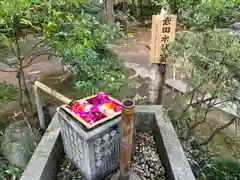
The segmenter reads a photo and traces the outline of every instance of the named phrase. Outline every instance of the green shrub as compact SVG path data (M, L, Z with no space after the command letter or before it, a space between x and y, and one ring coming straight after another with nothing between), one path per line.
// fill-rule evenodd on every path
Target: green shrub
M178 135L183 145L184 150L196 177L200 180L235 180L239 179L240 171L240 165L234 158L220 157L215 153L207 151L207 149L203 146L212 141L214 137L230 124L234 122L237 127L239 124L239 118L224 119L227 126L223 126L220 122L216 121L218 127L224 128L217 132L214 130L218 129L214 127L209 137L203 138L195 134L198 132L198 128L202 128L201 124L206 123L205 126L213 120L207 116L212 111L214 106L220 103L227 102L235 102L238 108L240 103L237 97L237 92L239 89L239 84L240 76L239 72L240 54L239 50L240 46L240 38L239 34L229 34L220 30L209 30L201 33L198 32L186 31L178 33L175 42L167 46L167 51L173 58L180 59L188 65L193 65L190 69L195 71L185 73L187 84L192 88L187 93L189 97L187 95L182 98L183 103L179 102L180 106L176 103L172 107L169 114ZM207 93L212 94L212 99L207 101L203 101ZM186 99L190 100L186 103L185 103ZM199 102L194 105L197 100Z
M232 0L202 0L197 4L195 4L190 7L183 6L179 11L179 19L188 27L193 27L200 30L204 30L210 28L221 27L225 27L230 24L240 20L240 1Z
M240 20L240 1L238 0L185 0L181 1L175 0L171 1L167 0L167 4L169 5L170 9L173 13L178 15L178 21L188 28L193 28L199 30L203 30L211 28L220 27L225 27L228 25Z
M180 0L182 1L176 0L154 0L151 5L146 5L147 9L146 10L145 6L141 7L143 10L144 15L152 15L160 12L162 6L168 5L170 12L178 15L178 22L182 24L187 28L191 28L199 30L203 30L210 29L217 27L226 27L232 23L240 21L240 0ZM154 10L156 6L159 10Z
M68 0L70 1L60 0L57 1L53 0L42 2L38 0L30 0L12 1L4 0L0 2L0 8L4 10L0 12L0 37L3 41L6 47L12 46L14 50L17 50L14 38L17 32L18 36L27 35L26 32L31 33L37 33L37 35L43 35L45 39L44 43L49 44L53 55L58 56L62 59L62 63L76 76L77 87L87 92L91 87L93 92L100 88L102 84L112 85L118 82L118 78L123 79L123 72L122 74L123 63L122 59L117 55L113 55L108 49L108 42L118 36L120 31L117 27L112 28L105 24L100 23L98 14L102 12L100 8L94 2L81 0ZM110 81L110 79L114 79L114 81Z
M108 42L119 36L120 29L116 27L112 28L105 24L100 23L94 15L87 13L82 9L81 12L77 11L76 12L71 9L64 8L59 12L69 14L67 17L60 17L54 20L50 19L48 23L44 25L46 30L45 36L50 37L53 51L54 51L56 55L62 58L62 63L73 73L76 78L76 86L82 93L87 94L95 93L100 90L111 90L113 83L115 88L120 88L119 80L123 79L123 75L122 71L123 67L123 61L119 56L111 52L108 48ZM56 11L58 10L54 6L52 12Z
M5 82L1 83L0 84L0 100L7 100L13 98L14 94L15 96L18 91L16 87L10 84L8 84Z
M6 179L17 180L19 177L21 173L21 170L17 168L10 165L9 166L9 162L1 155L0 156L0 179L4 180Z
M217 73L217 71L224 71L234 77L235 79L240 80L240 69L238 65L240 62L240 50L239 52L240 44L240 35L236 33L237 34L229 34L226 32L219 30L210 30L201 33L186 31L178 34L175 42L168 47L169 53L176 57L185 57L185 60L193 64L203 77L206 72L212 69Z
M54 38L52 42L52 46L57 56L62 57L62 63L73 73L76 78L77 89L78 88L82 91L86 91L90 93L94 93L100 89L102 89L104 84L108 87L123 77L122 68L123 70L123 60L117 54L112 52L108 47L108 41L112 40L118 35L119 29L113 29L108 26L104 24L99 23L96 18L87 13L81 12L83 13L79 15L75 15L74 22L65 24L63 24L59 27L60 31L54 32Z
M211 158L207 161L205 165L201 171L202 172L199 178L199 179L216 180L236 180L240 179L240 164L237 160L232 157L214 157L216 158Z

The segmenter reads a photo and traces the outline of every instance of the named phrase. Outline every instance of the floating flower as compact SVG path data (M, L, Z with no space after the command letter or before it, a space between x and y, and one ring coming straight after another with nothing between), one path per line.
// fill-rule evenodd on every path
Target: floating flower
M101 98L104 99L108 98L108 93L104 92L99 92L96 96L97 98Z
M114 110L115 104L111 102L112 103L107 103L100 106L99 108L101 112L107 115L114 112Z
M116 103L114 103L113 101L105 104L103 105L108 109L114 109Z
M86 112L90 112L91 109L93 105L87 104L89 105L84 106L84 111Z
M81 118L85 120L87 122L91 122L95 120L95 118L92 114L84 112L85 113L81 113L79 114Z
M71 110L76 114L86 121L86 122L90 123L90 124L100 120L106 117L110 114L121 111L122 106L118 103L115 101L110 99L107 92L99 92L95 97L85 100L81 100L73 102L71 106Z
M71 110L74 111L78 109L76 108L78 108L80 104L78 102L74 102L71 106Z
M78 111L84 111L85 109L85 107L83 106L79 106L75 109Z
M114 106L114 111L117 112L121 111L122 107L121 105L117 103L115 107Z
M89 104L88 101L84 100L79 100L81 101L78 101L80 105L85 106Z

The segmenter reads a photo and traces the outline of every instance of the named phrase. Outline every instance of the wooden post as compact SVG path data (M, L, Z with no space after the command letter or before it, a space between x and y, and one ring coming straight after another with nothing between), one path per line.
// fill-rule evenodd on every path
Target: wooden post
M152 18L152 25L150 55L150 63L152 63L152 68L151 70L153 74L152 81L152 82L149 87L148 98L148 104L162 104L166 75L166 71L167 65L166 58L162 50L162 46L170 41L174 40L175 38L176 20L176 16L174 15L168 15L167 13L167 9L162 8L160 15L154 15Z
M151 80L151 84L149 85L148 98L148 103L146 104L157 104L158 98L158 92L161 80L161 78L159 68L159 64L153 62L157 62L156 59L159 59L160 55L160 50L161 46L160 41L160 37L161 31L160 33L161 20L159 15L157 16L152 16L152 25L151 40L151 44L149 49L150 51L150 61L152 64L151 71L153 75L152 79Z
M161 79L158 68L158 64L152 64L151 70L150 70L153 75L152 78L151 82L149 86L148 95L148 100L147 104L151 105L152 104L157 104L158 92L159 87Z
M162 40L167 37L168 37L168 40L167 40L161 44L165 44L175 39L176 23L176 16L167 14L167 11L165 12L162 10L161 14L163 14L162 18L163 16L162 22L163 20L162 27L162 34L161 38ZM166 76L167 66L168 65L166 59L166 58L163 52L160 53L163 55L161 59L160 57L159 72L161 77L159 89L157 103L159 104L163 104L163 97L165 85ZM174 75L173 79L175 79L175 70L174 68L173 75ZM167 31L168 30L170 31Z
M123 105L122 115L121 122L121 129L120 148L120 175L119 179L121 180L125 180L128 179L128 176L130 168L132 149L132 140L133 130L134 110L135 102L131 99L124 99L122 103Z
M37 107L37 110L39 119L39 123L42 130L45 130L46 128L45 120L42 107L41 101L39 95L37 86L33 85L34 95L35 99L35 103Z
M158 67L160 74L160 82L158 91L157 104L163 104L163 98L165 85L166 75L166 67L167 65L162 63L158 65Z

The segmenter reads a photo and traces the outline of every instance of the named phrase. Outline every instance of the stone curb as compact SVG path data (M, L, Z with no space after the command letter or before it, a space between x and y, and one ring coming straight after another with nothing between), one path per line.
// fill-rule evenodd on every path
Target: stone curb
M63 150L62 142L60 134L61 127L60 129L60 124L58 121L58 115L56 112L50 124L41 140L36 149L32 157L27 166L20 179L21 180L52 180L56 179L56 175L58 171L58 167L61 160L64 154Z

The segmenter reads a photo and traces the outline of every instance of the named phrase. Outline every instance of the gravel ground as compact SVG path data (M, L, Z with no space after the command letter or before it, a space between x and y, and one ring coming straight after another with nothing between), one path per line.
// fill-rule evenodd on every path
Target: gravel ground
M131 166L132 170L138 173L142 179L143 180L165 180L165 171L163 167L159 156L157 152L154 139L152 134L150 133L142 132L144 133L138 133L136 139L136 154L134 158ZM58 177L59 180L83 180L82 176L81 175L77 170L76 168L67 157L63 160ZM112 174L105 178L105 180L109 180Z

